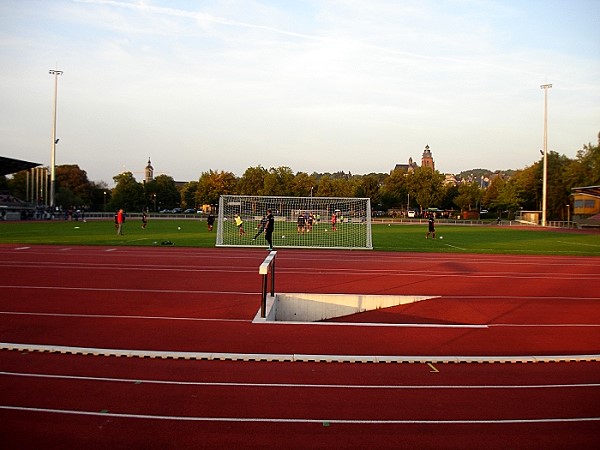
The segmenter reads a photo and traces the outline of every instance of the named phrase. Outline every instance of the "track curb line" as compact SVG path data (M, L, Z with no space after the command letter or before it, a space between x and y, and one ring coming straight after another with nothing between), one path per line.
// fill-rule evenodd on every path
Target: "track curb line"
M461 363L538 363L561 362L600 362L600 354L560 355L469 356L388 356L366 355L322 355L300 354L239 353L211 352L191 352L144 350L114 349L45 345L10 343L0 343L0 350L27 352L56 353L79 355L108 356L134 358L199 360L220 361L286 362L369 363L413 363L422 364L433 363L438 364Z

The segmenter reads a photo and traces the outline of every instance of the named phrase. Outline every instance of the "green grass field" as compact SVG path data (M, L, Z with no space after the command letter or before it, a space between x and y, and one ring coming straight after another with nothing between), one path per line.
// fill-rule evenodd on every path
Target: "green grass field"
M374 250L406 252L480 253L495 254L534 254L600 256L600 233L549 229L530 229L515 227L476 226L460 226L437 223L437 239L425 239L427 225L397 225L373 224L372 229ZM150 220L147 229L142 229L140 221L133 219L125 223L123 236L116 236L113 221L92 220L85 222L48 221L44 222L0 222L0 243L27 244L132 246L162 246L162 242L169 241L180 247L215 247L216 231L208 232L205 221L177 219ZM286 242L276 230L274 242L275 247L284 247ZM264 235L260 235L256 242L258 247L265 247ZM248 229L247 234L248 244L252 243L253 229Z

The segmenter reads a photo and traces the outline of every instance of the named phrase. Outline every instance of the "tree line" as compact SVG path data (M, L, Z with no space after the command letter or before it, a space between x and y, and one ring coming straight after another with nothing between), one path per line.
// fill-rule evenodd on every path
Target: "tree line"
M485 209L495 214L525 210L541 210L544 161L540 161L520 170L493 173L482 168L464 172L456 177L458 183L448 183L444 174L424 167L419 167L410 172L400 169L387 173L372 173L360 176L344 172L328 173L315 173L295 172L289 167L266 168L259 166L248 168L240 178L231 172L210 170L202 173L197 181L178 183L169 175L160 175L148 182L137 181L131 171L114 176L115 188L109 189L105 182L96 183L88 180L86 172L77 165L60 165L56 167L56 204L64 209L74 207L97 211L113 211L122 207L127 211L200 208L204 205L216 205L220 196L226 194L277 196L359 197L370 198L372 207L380 211L436 208L461 212ZM549 220L565 220L571 191L574 187L600 185L600 132L597 145L584 145L573 160L554 151L548 152L547 216ZM25 198L27 176L25 171L0 180L0 190L3 184L13 196Z

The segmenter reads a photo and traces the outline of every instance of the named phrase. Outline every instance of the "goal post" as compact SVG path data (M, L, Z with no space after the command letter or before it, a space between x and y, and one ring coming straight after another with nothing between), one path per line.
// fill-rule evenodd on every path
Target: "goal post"
M261 196L222 195L219 200L217 223L216 246L263 247L267 244L260 223L270 208L274 217L273 245L277 248L285 247L298 248L372 249L371 216L370 198L308 197Z

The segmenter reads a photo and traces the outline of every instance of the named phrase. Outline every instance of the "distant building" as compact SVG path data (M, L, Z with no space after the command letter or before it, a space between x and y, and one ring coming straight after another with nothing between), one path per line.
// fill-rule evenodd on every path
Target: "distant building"
M453 174L445 174L445 176L444 185L448 185L457 186L458 184L458 182L455 175Z
M416 167L418 167L418 166L414 161L413 163L412 157L408 159L408 164L396 164L393 170L401 170L407 173L412 172L413 172Z
M433 171L435 171L435 163L432 156L430 149L428 145L426 145L422 156L421 163L421 167L428 167Z
M571 193L573 200L573 211L574 219L592 219L600 223L600 186L588 186L584 187L575 187L571 189Z
M144 172L145 173L144 180L145 183L152 181L153 181L154 177L153 176L153 167L151 163L150 157L149 157L147 165Z
M435 171L435 163L429 146L426 145L422 155L421 162L421 167L428 167ZM412 157L410 157L407 164L396 164L393 170L400 170L410 173L414 171L414 169L418 167L417 163L413 161Z

